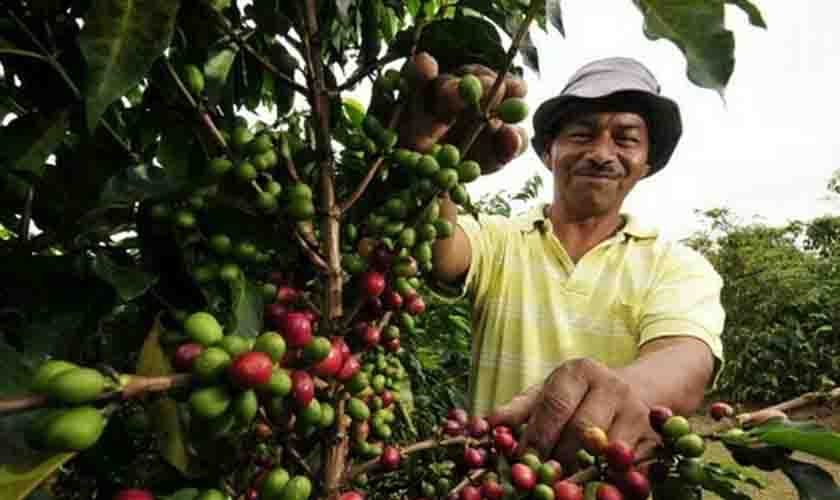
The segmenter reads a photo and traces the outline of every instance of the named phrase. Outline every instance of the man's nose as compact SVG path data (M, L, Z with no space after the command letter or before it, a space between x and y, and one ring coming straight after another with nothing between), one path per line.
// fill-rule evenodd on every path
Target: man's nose
M599 165L608 164L617 161L617 155L615 145L610 134L606 132L598 133L591 143L589 151L586 153L585 158Z

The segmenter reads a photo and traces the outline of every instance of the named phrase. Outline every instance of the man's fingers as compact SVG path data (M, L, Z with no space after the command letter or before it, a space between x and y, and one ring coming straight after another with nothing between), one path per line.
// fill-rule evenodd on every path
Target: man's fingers
M442 75L431 85L430 90L431 95L426 96L429 106L427 109L431 108L435 116L443 121L452 122L466 109L467 105L460 94L459 87L459 79L451 75Z
M537 402L540 396L542 383L530 387L525 391L512 398L508 403L494 410L486 419L491 426L502 425L506 425L512 427L516 427L528 421L532 409Z
M566 423L563 434L553 442L553 454L564 463L569 463L583 444L583 436L586 429L593 426L599 427L606 432L610 429L615 415L615 407L616 401L612 392L596 386L590 386L588 392L581 398L574 414ZM550 454L552 449L547 450Z
M589 390L588 380L565 365L558 369L550 376L542 390L539 401L534 408L527 428L521 441L523 448L535 448L541 456L548 456L554 448L566 424L575 413Z

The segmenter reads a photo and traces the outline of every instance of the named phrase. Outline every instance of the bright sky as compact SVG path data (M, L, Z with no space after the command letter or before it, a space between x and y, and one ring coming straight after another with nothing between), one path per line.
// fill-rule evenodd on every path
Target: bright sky
M685 58L673 44L664 40L651 42L642 33L642 15L629 0L563 1L566 36L565 40L552 28L546 37L540 29L533 32L543 70L540 80L529 74L529 99L533 111L543 101L561 90L569 76L581 65L593 59L618 55L634 57L648 66L659 79L664 94L678 101L681 107L684 125L683 137L666 169L639 184L625 202L625 209L659 225L664 235L681 239L699 227L693 210L728 206L745 222L758 215L767 223L780 224L790 219L808 219L827 213L840 213L840 205L820 200L827 194L825 186L832 172L840 166L840 95L840 35L835 26L840 13L840 3L824 1L793 2L781 0L755 0L769 26L767 31L750 26L744 13L734 8L727 8L727 26L736 33L736 65L723 102L716 92L691 85L685 74ZM502 171L475 181L469 189L475 199L485 193L519 186L536 171L544 172L543 199L551 199L551 177L531 150Z

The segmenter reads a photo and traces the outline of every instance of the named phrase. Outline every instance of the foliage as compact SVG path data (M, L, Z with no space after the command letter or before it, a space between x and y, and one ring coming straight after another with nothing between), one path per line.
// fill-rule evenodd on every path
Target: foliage
M727 315L723 337L726 363L716 389L737 401L780 401L804 392L822 390L834 386L840 378L840 338L837 334L837 291L840 284L836 257L837 247L830 231L837 223L836 218L821 218L808 222L793 222L775 228L759 222L743 224L727 208L703 212L706 229L692 236L687 242L706 255L723 278L722 302Z
M190 391L213 379L195 368L191 379L171 375L176 349L201 336L186 325L195 312L209 313L226 335L248 344L269 328L282 330L290 344L289 309L302 315L331 350L344 338L365 365L388 374L387 388L399 394L397 431L379 431L380 443L405 444L431 432L443 408L463 404L469 315L464 302L432 305L419 325L400 315L405 347L391 338L386 347L351 334L359 317L383 327L391 320L362 290L366 266L386 268L390 287L397 287L396 276L414 278L404 295L414 298L431 270L428 251L414 259L412 232L404 232L406 219L429 211L443 190L457 191L467 209L474 211L462 182L410 171L396 158L400 109L411 96L414 54L425 51L436 57L445 72L469 62L521 74L502 35L523 44L523 63L538 70L539 57L526 35L532 20L543 29L563 27L559 1L516 1L363 0L319 1L28 0L3 4L0 18L0 223L2 227L0 317L4 399L29 401L30 383L49 358L97 368L104 386L133 400L117 402L108 391L90 402L109 422L94 445L62 454L42 452L26 431L48 429L69 412L53 392L46 399L58 411L3 417L2 456L0 484L15 484L14 498L111 498L118 489L140 485L168 495L185 484L239 495L252 490L265 463L284 465L303 484L313 476L316 497L335 497L344 486L345 462L383 453L375 444L348 452L348 427L342 408L351 381L329 378L316 390L314 381L296 386L295 399L260 395L259 411L234 423L231 411L209 417L216 405L201 409ZM687 54L689 76L698 84L721 91L732 73L732 34L725 30L722 5L693 0L678 7L661 2L639 2L650 38L666 37ZM520 194L495 196L477 210L509 215L513 203L533 198L540 186L537 177ZM364 84L388 105L382 117L342 97ZM313 368L303 341L284 358L271 361L298 372ZM336 419L305 422L314 394ZM764 24L751 1L734 1L758 27ZM478 131L490 115L486 106L467 117ZM238 410L256 411L237 386ZM162 380L127 376L136 370L173 384L151 390ZM126 391L138 380L150 385L129 395ZM279 298L282 287L293 290L295 299ZM449 466L436 463L429 466L438 476ZM164 429L151 430L147 421L163 422ZM699 8L703 22L688 23Z

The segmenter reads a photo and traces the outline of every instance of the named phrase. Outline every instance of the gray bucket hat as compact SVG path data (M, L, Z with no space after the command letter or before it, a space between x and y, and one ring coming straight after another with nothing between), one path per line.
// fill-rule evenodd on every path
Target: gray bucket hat
M652 73L642 63L630 58L617 57L593 61L580 68L569 80L560 94L542 103L533 115L534 136L531 143L540 157L552 135L565 120L580 112L600 109L621 110L639 113L645 120L650 134L650 176L663 168L670 158L682 134L682 122L678 105L672 100L660 95L660 86Z

